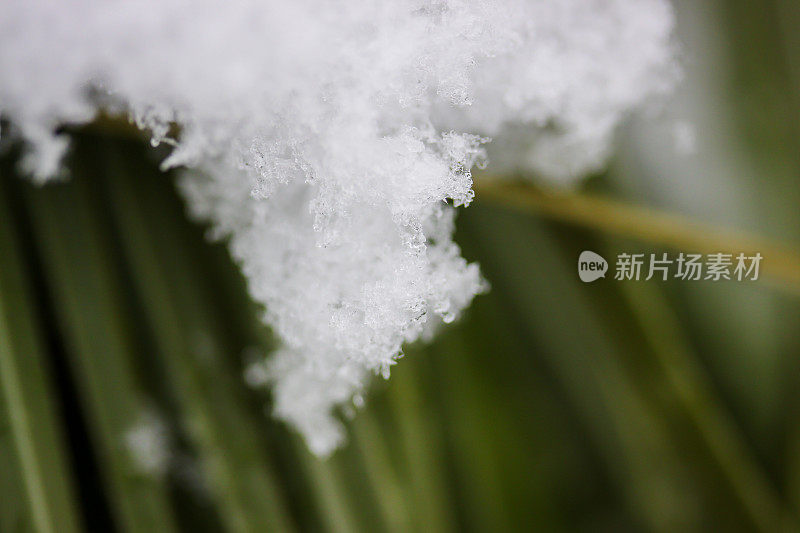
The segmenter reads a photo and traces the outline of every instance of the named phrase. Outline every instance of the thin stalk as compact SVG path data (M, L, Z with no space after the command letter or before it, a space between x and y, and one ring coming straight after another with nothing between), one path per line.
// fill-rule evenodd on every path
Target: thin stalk
M350 425L353 440L356 444L363 460L365 468L387 530L391 532L402 532L409 531L413 522L411 512L403 490L404 486L391 463L391 457L385 441L385 436L380 431L374 410L370 405L364 412L359 413Z
M754 462L730 416L716 400L706 377L692 354L678 321L658 291L645 285L620 284L621 290L632 308L660 366L671 393L691 421L729 484L743 507L761 531L796 530L798 525L781 503L780 497Z
M497 333L500 340L487 348L481 336L486 331L466 331L458 335L454 332L448 334L447 340L438 340L435 352L426 355L436 358L436 363L445 369L436 374L440 384L441 417L445 419L444 426L449 437L449 450L455 463L456 474L468 503L465 507L465 521L474 525L477 531L510 531L513 518L509 517L510 504L503 492L503 477L498 456L508 453L518 453L530 458L530 444L507 430L515 424L507 419L514 416L480 377L481 368L464 355L477 350L486 358L496 357L495 348L499 351L508 348L505 325L493 316L480 321L480 325L488 325L493 334ZM502 448L512 442L507 450Z
M100 230L102 224L89 198L87 186L82 179L76 179L72 185L54 184L39 190L26 189L26 204L31 213L36 243L44 264L45 277L53 297L56 318L75 377L98 454L101 472L106 482L113 515L121 529L134 533L169 532L176 529L165 479L160 475L145 471L125 443L134 422L147 410L143 385L136 376L128 318L118 297L123 292L111 266L110 249ZM80 177L86 169L78 167L75 173Z
M439 427L431 421L432 406L426 405L419 385L416 366L409 361L408 366L396 370L388 395L389 401L394 410L398 426L398 437L402 446L401 451L408 470L408 501L412 502L416 520L422 530L433 532L455 531L455 520L448 502L443 461L443 444Z
M215 327L201 295L202 290L172 222L164 214L170 211L161 202L159 195L149 193L146 179L134 174L139 168L124 168L117 163L126 159L124 152L108 142L106 150L114 155L106 159L110 174L107 183L121 243L137 289L143 300L146 320L152 332L192 436L199 448L204 465L211 478L211 489L221 503L220 511L224 521L233 532L292 531L285 501L266 456L258 446L255 427L233 391L242 384L227 371L215 333Z
M502 296L525 332L538 342L583 423L608 464L607 471L640 519L652 530L674 530L696 522L702 510L693 506L707 490L701 485L686 483L692 474L677 454L677 434L666 423L656 403L653 390L643 386L643 377L625 364L629 348L612 335L607 326L584 294L573 290L575 281L566 258L555 252L555 243L537 222L524 224L518 217L492 210L477 209L461 218L462 229L471 229L470 235L484 248L482 266L488 276L502 268L505 276L496 276L493 291ZM738 509L731 509L730 515L738 517ZM684 501L688 505L674 505Z
M364 530L359 528L354 509L347 503L347 485L343 482L341 470L331 459L324 460L316 458L309 453L304 442L297 440L297 447L301 449L301 453L306 453L306 459L302 464L311 482L309 487L321 512L322 520L329 532L336 533L351 533Z
M773 242L758 236L716 228L682 216L642 207L634 206L610 199L579 192L566 192L560 193L546 192L530 185L483 177L475 181L474 189L478 199L509 206L559 221L584 227L590 229L685 251L704 253L762 253L761 273L796 294L800 294L800 252L785 244Z
M0 393L4 401L4 415L9 421L33 527L40 533L75 532L80 531L80 522L73 486L73 480L67 465L63 429L57 419L55 392L46 365L41 333L33 313L31 292L20 252L20 244L14 234L14 224L3 187L0 183L0 211L2 218L0 225Z
M730 252L761 253L764 258L761 267L764 275L796 294L800 294L800 251L787 244L772 241L761 236L716 227L676 214L638 206L582 192L549 192L529 184L510 181L501 176L482 175L476 172L473 186L478 202L483 200L520 209L552 219L608 233L682 250L704 253ZM115 117L102 116L91 128L104 132L114 132L120 136L143 139L143 134L133 126Z
M797 174L798 165L797 156L800 137L800 89L800 34L797 30L800 19L800 4L793 0L773 0L771 3L776 11L776 19L780 30L776 35L786 66L788 77L787 84L790 88L787 92L791 99L791 106L793 150L795 157L793 176ZM800 425L797 421L800 410L800 396L798 396L798 367L796 358L790 358L786 369L788 406L786 410L788 414L786 418L788 425L785 449L787 467L785 476L788 494L795 513L800 514ZM796 316L796 322L800 319L796 312L790 316ZM759 9L759 6L752 6L752 9ZM795 339L794 346L799 343Z

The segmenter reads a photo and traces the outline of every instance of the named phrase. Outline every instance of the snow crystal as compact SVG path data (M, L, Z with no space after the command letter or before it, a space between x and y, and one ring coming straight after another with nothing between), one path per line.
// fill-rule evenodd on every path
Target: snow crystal
M212 222L214 237L226 238L249 283L250 295L264 306L264 318L284 344L268 363L267 378L273 386L276 414L300 430L315 454L329 454L344 438L335 408L361 403L360 395L372 373L387 376L405 344L454 319L485 286L476 265L466 263L452 239L455 206L468 205L473 196L471 169L485 160L487 144L498 168L525 168L564 182L597 168L607 155L613 129L628 110L671 88L676 76L670 37L674 18L667 0L367 0L356 3L340 1L188 0L6 0L0 4L0 109L30 148L22 165L39 182L57 174L68 140L54 132L60 124L91 122L98 109L125 113L157 143L175 145L163 168L184 167L180 185L195 216Z
M681 156L690 156L697 153L697 134L695 126L692 122L685 120L676 120L672 126L672 134L675 153Z
M167 426L163 419L153 410L147 409L140 413L135 423L124 433L124 441L127 449L135 465L145 473L153 475L163 476L168 469L170 458L170 434Z

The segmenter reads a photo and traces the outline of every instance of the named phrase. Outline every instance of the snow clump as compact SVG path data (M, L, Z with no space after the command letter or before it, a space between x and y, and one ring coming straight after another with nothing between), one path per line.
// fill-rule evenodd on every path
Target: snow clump
M599 167L608 153L613 130L625 113L670 89L676 77L672 7L664 0L296 0L3 0L0 4L0 112L27 147L22 166L39 183L59 175L69 139L57 133L59 125L90 123L99 111L126 114L157 143L174 145L162 168L181 167L180 188L195 216L210 222L214 237L225 239L248 280L252 298L264 305L264 320L283 342L266 371L273 389L276 414L300 431L315 454L326 455L342 442L345 433L334 411L360 400L366 383L375 372L387 376L405 344L430 333L438 323L452 321L485 286L476 264L467 264L452 240L455 207L468 205L473 198L471 168L485 162L487 145L497 169L531 169L543 177L566 184Z

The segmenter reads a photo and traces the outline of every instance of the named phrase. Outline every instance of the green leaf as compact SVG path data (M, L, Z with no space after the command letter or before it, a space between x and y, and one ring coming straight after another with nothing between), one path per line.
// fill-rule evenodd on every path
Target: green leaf
M22 529L21 524L13 524L16 516L28 515L28 527L44 533L80 531L80 519L76 504L73 479L67 463L66 444L63 430L57 417L57 401L42 342L42 334L34 312L29 280L24 262L9 200L5 189L8 176L0 176L0 307L0 418L2 422L0 452L4 464L0 468L4 482L0 498L8 507L0 510L0 523L12 530ZM13 509L23 493L27 509Z
M137 152L131 153L115 143L100 140L104 150L94 150L88 155L103 163L104 176L97 176L108 186L110 205L125 260L131 269L134 288L142 301L145 321L153 337L168 380L175 393L187 428L200 453L205 473L218 503L223 521L231 531L288 531L293 528L285 510L286 505L265 452L259 445L255 427L256 423L243 408L241 375L233 375L225 359L226 353L214 315L203 295L203 286L174 220L175 212L162 191L149 186L153 181L166 179L160 175L143 180L141 172L155 172L142 166Z
M165 479L144 471L126 444L126 437L148 408L144 384L138 379L129 320L121 298L123 288L113 268L112 244L104 230L104 221L98 216L97 201L89 182L81 177L87 171L78 153L74 167L75 181L68 185L58 184L34 190L28 185L25 190L26 207L30 210L38 254L42 259L48 289L51 293L60 335L64 339L70 365L90 427L91 438L98 453L99 468L105 482L114 518L124 530L133 532L172 531L175 527Z

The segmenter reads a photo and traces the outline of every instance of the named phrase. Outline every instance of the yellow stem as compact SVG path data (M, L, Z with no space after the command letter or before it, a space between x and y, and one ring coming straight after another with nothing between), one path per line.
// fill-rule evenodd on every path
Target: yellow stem
M787 245L749 234L735 232L715 227L677 215L648 208L629 205L614 200L580 192L555 192L545 191L529 185L488 178L475 179L474 188L478 200L499 203L530 212L555 220L671 248L702 253L762 253L761 273L800 295L800 252Z

